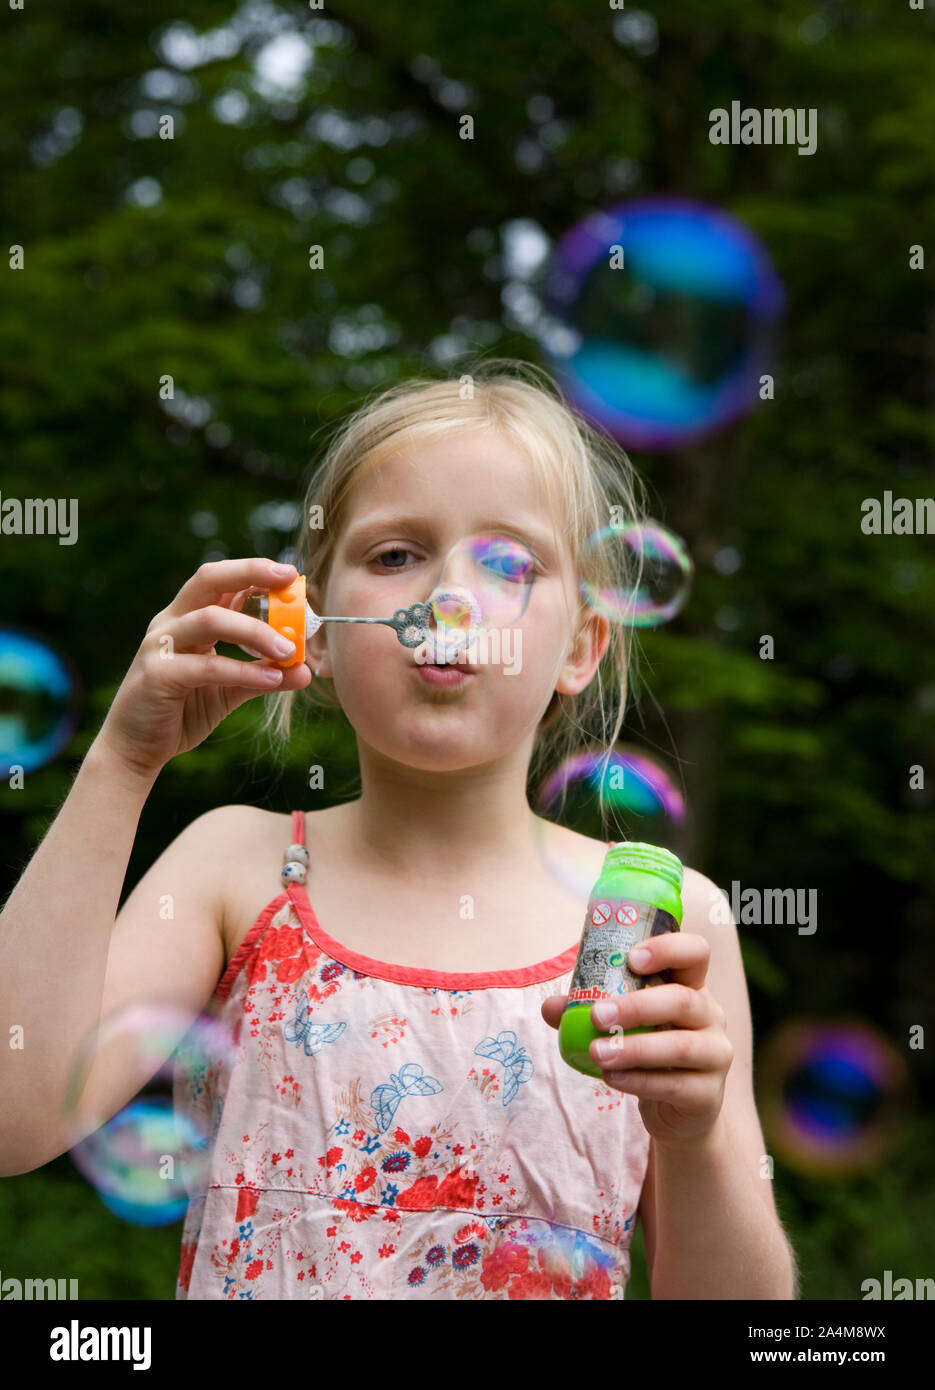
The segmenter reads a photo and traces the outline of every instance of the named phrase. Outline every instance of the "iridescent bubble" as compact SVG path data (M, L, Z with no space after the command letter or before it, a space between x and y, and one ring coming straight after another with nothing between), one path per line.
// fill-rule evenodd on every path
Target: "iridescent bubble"
M64 1122L73 1161L112 1212L135 1225L163 1225L180 1219L191 1200L206 1187L216 1126L236 1045L230 1031L219 1020L163 1004L132 1004L107 1020L88 1037L75 1059L66 1088ZM116 1114L113 1107L129 1100Z
M565 760L542 785L532 807L540 818L536 824L538 851L549 874L585 902L595 880L593 852L584 844L576 846L559 845L548 817L553 814L563 826L605 844L610 840L637 839L670 847L673 825L680 825L685 819L685 801L667 770L642 751L627 745L616 745L608 759L603 751L583 751ZM600 803L603 790L603 817Z
M480 621L484 626L502 625L518 620L526 610L538 569L535 556L529 548L518 540L507 535L488 533L467 537L453 546L446 557L436 591L454 587L464 588L471 593L480 610Z
M659 451L690 446L744 416L757 402L761 375L769 371L773 331L785 305L785 291L762 244L741 222L716 208L680 198L659 197L625 203L590 215L567 232L553 253L542 298L553 323L543 339L555 369L573 403L627 447Z
M607 574L607 578L598 582L582 579L579 585L581 594L593 608L615 622L636 627L659 626L681 611L689 595L694 573L693 563L685 545L675 534L657 523L634 523L602 528L590 536L584 547L585 561L590 556Z
M483 533L467 537L452 547L445 558L438 583L426 600L432 607L436 623L429 645L441 655L447 652L449 656L467 645L483 630L508 628L519 621L526 611L539 566L534 554L526 545L511 536L497 533Z
M66 746L76 726L79 682L77 674L69 663L44 642L23 632L0 627L0 777L8 777L13 767L19 765L25 774L44 766Z
M781 1026L758 1050L756 1092L765 1136L772 1150L790 1167L817 1178L850 1176L878 1167L896 1144L910 1108L912 1088L906 1060L875 1027L861 1020L837 1021L794 1020Z

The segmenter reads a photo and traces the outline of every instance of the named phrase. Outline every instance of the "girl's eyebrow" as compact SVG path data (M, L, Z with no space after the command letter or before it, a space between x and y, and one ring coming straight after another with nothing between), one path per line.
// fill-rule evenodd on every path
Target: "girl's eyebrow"
M369 539L387 531L397 530L404 531L409 530L426 531L432 524L424 517L399 514L389 514L382 517L372 518L350 529L346 537L346 545L361 545ZM513 522L508 523L501 520L489 520L479 524L472 534L494 533L499 534L512 534L548 553L552 553L553 542L550 533L545 529L527 524L517 525Z

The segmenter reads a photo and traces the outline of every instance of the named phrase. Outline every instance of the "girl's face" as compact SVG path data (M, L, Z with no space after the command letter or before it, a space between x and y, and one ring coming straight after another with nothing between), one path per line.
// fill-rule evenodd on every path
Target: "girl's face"
M325 624L309 642L308 663L334 682L336 694L359 740L393 761L425 770L454 771L504 758L524 745L527 759L539 723L555 690L576 693L588 684L609 641L609 620L592 614L575 642L579 604L570 551L559 519L557 550L548 505L532 461L515 445L491 428L407 448L371 467L352 499L335 551L324 595L309 588L309 601L316 612L335 615L386 617L453 586L474 590L490 612L484 593L502 592L509 618L489 640L476 643L447 668L467 674L448 688L431 684L418 673L426 668L416 657L426 649L401 646L392 628L383 625ZM460 543L480 534L503 537L534 564L532 584L511 604L505 576L475 568L471 551Z

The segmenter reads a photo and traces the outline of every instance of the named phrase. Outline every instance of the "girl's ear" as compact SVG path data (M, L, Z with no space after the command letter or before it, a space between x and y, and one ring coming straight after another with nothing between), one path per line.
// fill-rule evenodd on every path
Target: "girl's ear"
M590 609L588 615L582 622L570 648L556 688L559 693L576 695L590 683L609 645L610 639L610 620L604 615Z

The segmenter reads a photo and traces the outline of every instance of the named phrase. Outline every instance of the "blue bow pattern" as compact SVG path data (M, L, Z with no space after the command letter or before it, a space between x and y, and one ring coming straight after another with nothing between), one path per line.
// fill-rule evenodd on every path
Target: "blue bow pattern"
M516 1095L520 1084L526 1082L532 1077L534 1069L533 1062L522 1047L517 1050L517 1034L511 1030L503 1030L494 1038L489 1036L483 1039L474 1049L475 1054L500 1062L505 1068L505 1083L502 1101L504 1106L508 1105Z
M396 1074L392 1074L389 1082L383 1083L375 1088L370 1097L370 1104L377 1116L379 1133L388 1129L401 1102L407 1096L413 1095L424 1096L441 1092L444 1088L436 1078L423 1076L423 1065L416 1063L406 1063Z
M343 1022L314 1024L308 1014L309 1001L307 991L303 990L297 1000L295 1021L284 1026L284 1036L286 1040L304 1046L305 1053L310 1056L320 1051L326 1044L336 1041L348 1026Z

